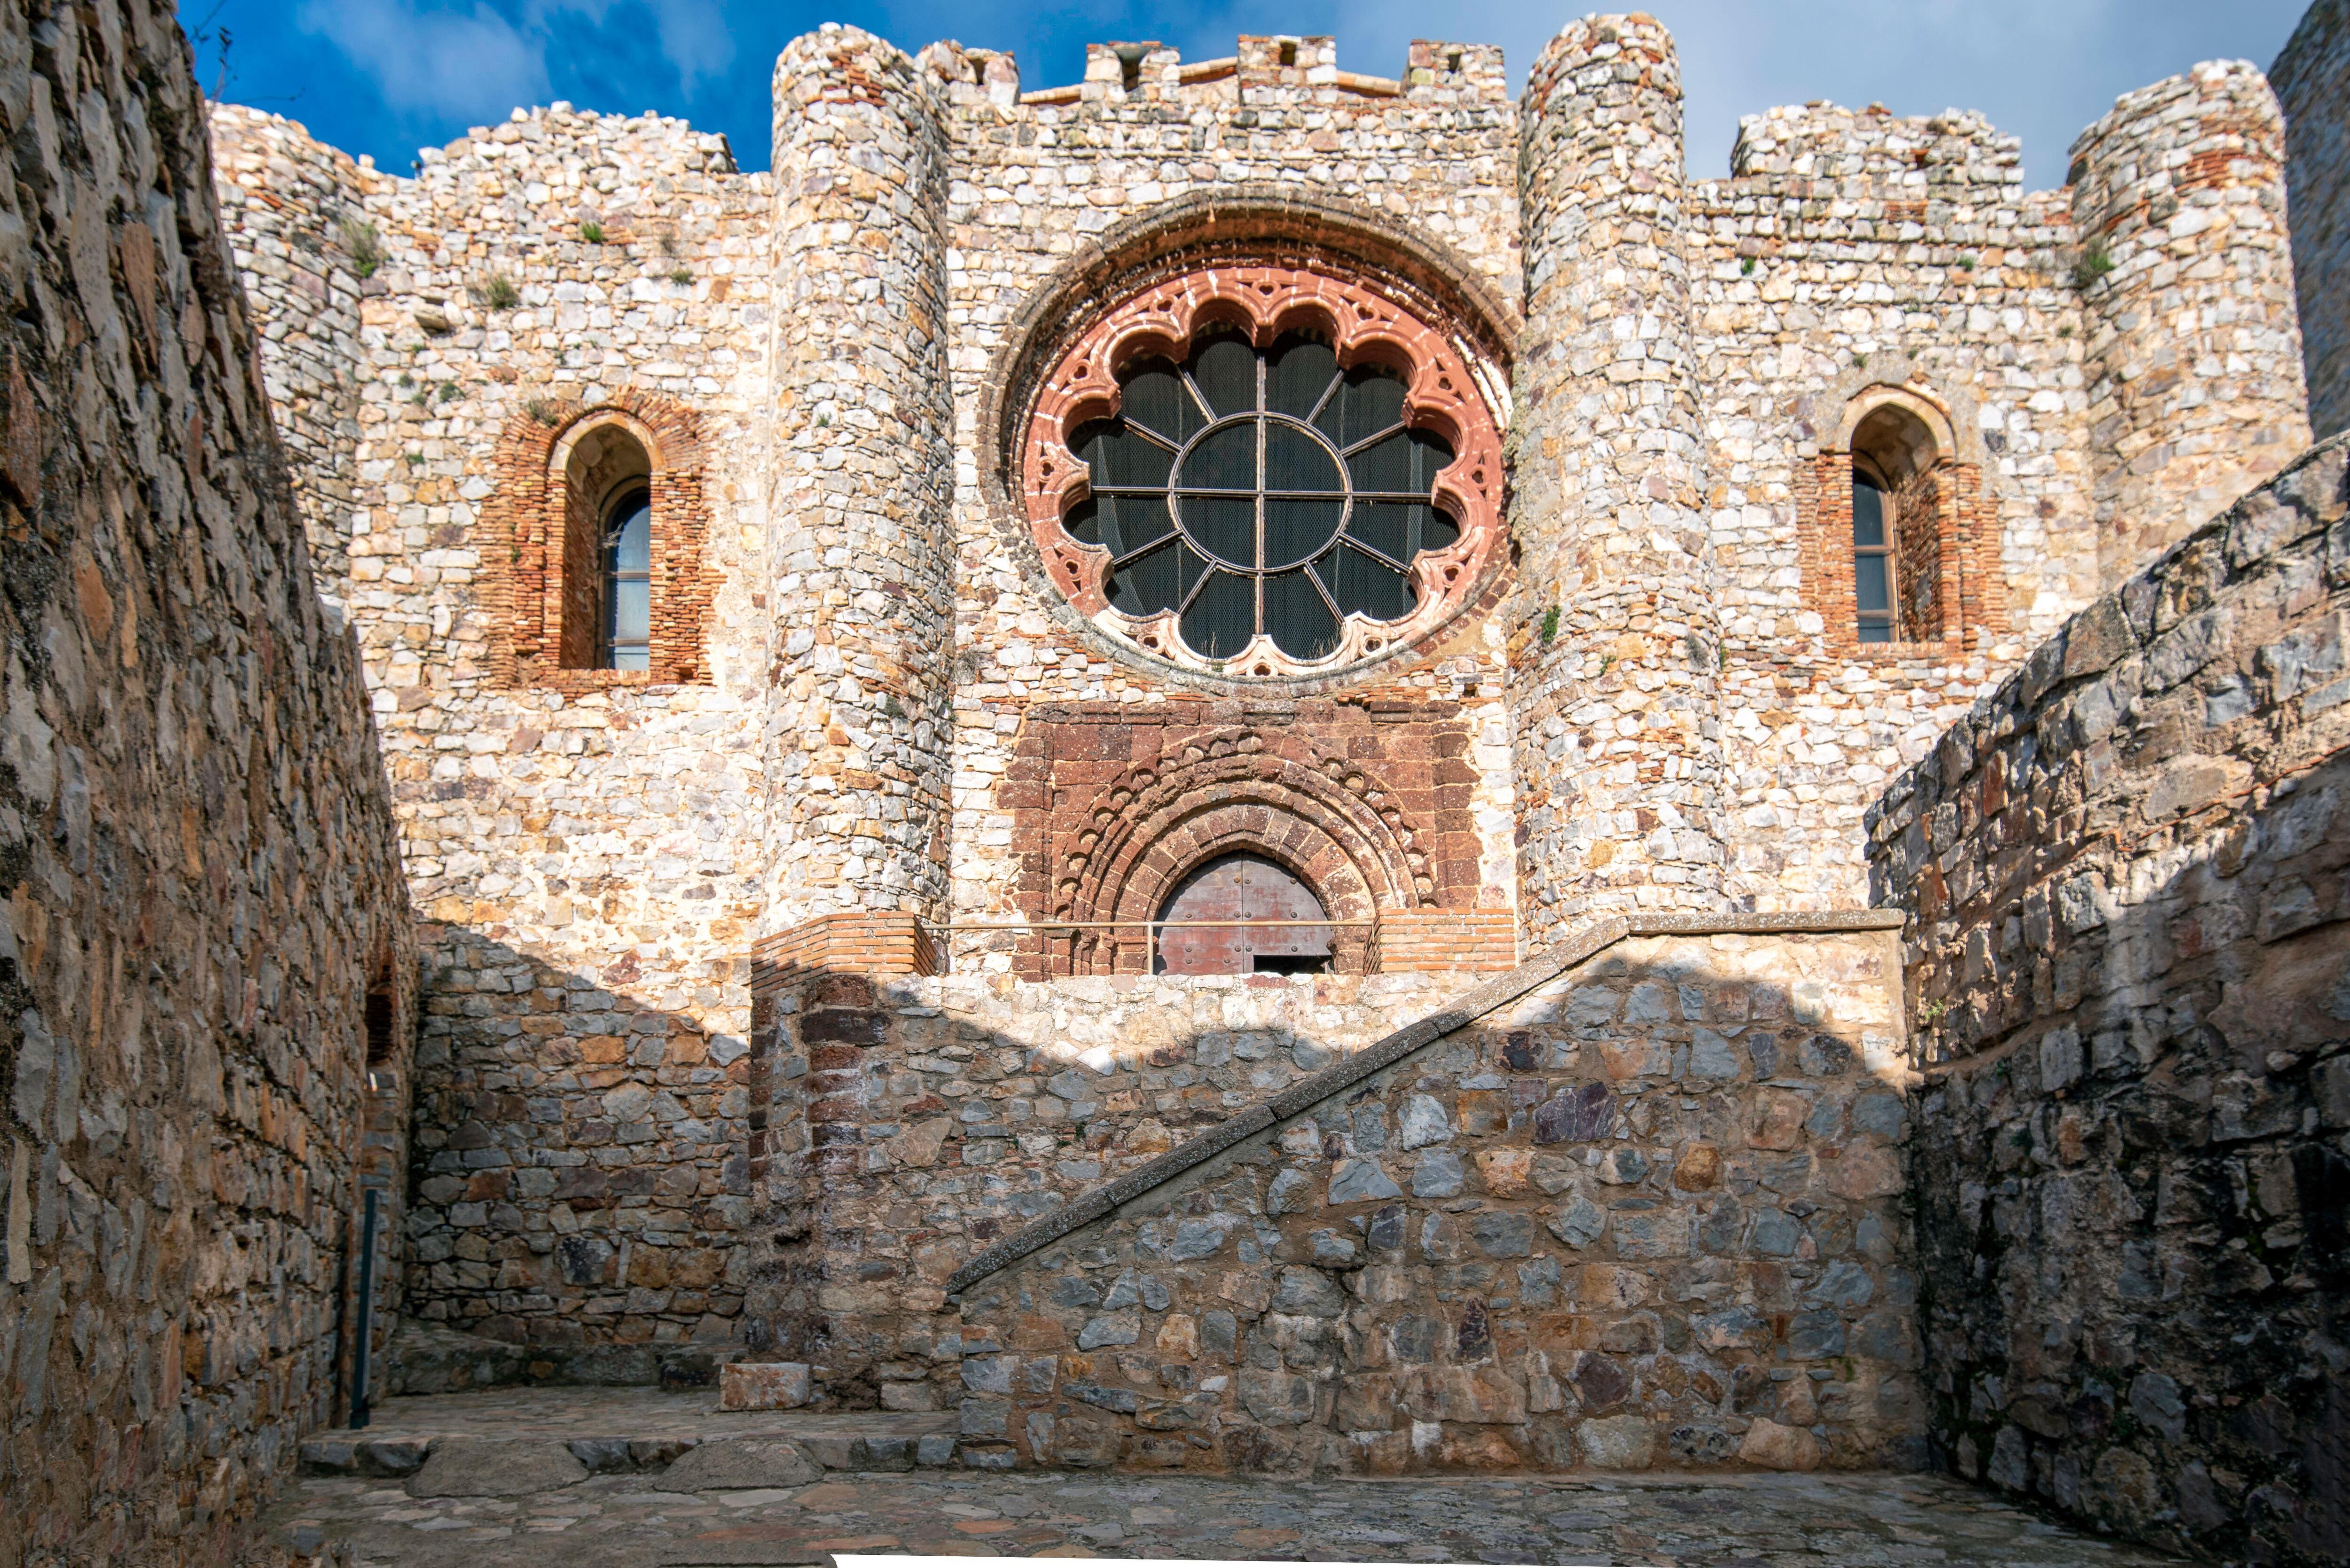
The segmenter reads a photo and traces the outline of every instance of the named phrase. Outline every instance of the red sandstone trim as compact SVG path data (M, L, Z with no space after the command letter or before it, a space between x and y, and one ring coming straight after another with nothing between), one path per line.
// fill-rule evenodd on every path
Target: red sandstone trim
M1076 428L1117 412L1120 399L1115 370L1139 355L1156 353L1180 359L1197 328L1212 324L1240 327L1262 348L1284 332L1305 327L1326 333L1343 367L1378 362L1407 376L1406 421L1444 435L1457 452L1433 488L1461 525L1461 537L1448 550L1423 555L1412 566L1419 604L1399 623L1349 623L1338 649L1312 667L1334 669L1420 638L1458 614L1479 587L1506 537L1502 514L1505 479L1500 438L1470 369L1441 333L1364 282L1272 264L1214 265L1144 288L1111 306L1066 351L1043 383L1023 446L1021 502L1045 574L1080 613L1159 658L1206 665L1180 645L1168 617L1135 619L1111 610L1104 591L1107 553L1068 535L1061 519L1089 494L1088 474L1066 444ZM1266 656L1241 673L1296 674L1296 663Z
M491 679L497 685L548 688L570 693L637 686L710 682L706 630L719 577L702 564L711 515L702 488L706 450L700 414L666 398L625 390L591 408L571 401L547 401L509 423L499 438L493 459L495 490L484 513L485 549L484 597L492 614ZM571 436L604 418L621 421L644 445L651 463L652 554L650 669L642 672L583 668L592 656L592 629L580 624L587 598L578 591L580 573L594 569L594 553L578 539L584 509L575 505L557 459Z

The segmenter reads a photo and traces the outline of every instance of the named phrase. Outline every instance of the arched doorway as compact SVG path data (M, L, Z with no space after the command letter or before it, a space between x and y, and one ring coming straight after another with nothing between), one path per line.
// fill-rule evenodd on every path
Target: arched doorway
M1331 969L1331 932L1327 925L1198 927L1184 922L1227 920L1321 921L1328 917L1318 897L1298 876L1264 856L1235 852L1212 858L1184 877L1160 907L1157 919L1176 927L1159 930L1155 971L1171 974L1314 973Z

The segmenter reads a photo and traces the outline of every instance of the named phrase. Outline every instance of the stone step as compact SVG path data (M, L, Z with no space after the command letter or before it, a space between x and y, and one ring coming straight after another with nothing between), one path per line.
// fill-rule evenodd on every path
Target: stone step
M589 1473L659 1471L703 1445L755 1439L788 1441L817 1467L843 1471L899 1471L957 1464L953 1412L840 1411L728 1412L718 1409L716 1390L677 1391L633 1387L515 1387L386 1399L376 1407L367 1428L323 1430L304 1440L299 1455L309 1473L411 1477L421 1470L436 1446L460 1439L470 1452L484 1444L527 1446L544 1453L559 1445Z

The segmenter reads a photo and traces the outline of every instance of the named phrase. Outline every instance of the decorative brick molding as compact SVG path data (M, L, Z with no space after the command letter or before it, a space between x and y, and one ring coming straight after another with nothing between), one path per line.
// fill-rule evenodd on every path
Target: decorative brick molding
M1505 910L1446 910L1418 909L1382 913L1376 931L1369 966L1378 972L1472 971L1497 972L1513 970L1518 963L1515 915Z
M1997 507L1984 497L1980 464L1951 458L1954 444L1946 413L1908 389L1875 388L1851 400L1839 431L1796 475L1794 488L1804 604L1822 616L1827 649L1841 656L1915 657L1922 652L1950 658L1977 647L1984 634L2008 630ZM1921 421L1936 448L1925 466L1901 473L1885 473L1860 461L1892 496L1896 641L1866 644L1858 639L1854 576L1852 491L1856 466L1853 435L1869 414L1895 406Z
M550 400L509 422L498 440L494 459L495 490L484 511L487 593L493 611L492 680L502 685L547 687L575 692L641 685L708 683L707 624L718 578L702 566L710 515L702 487L707 456L700 415L670 399L625 390L592 407ZM585 438L617 426L645 451L651 506L650 669L635 672L594 668L596 574L600 572L598 508L606 501L591 475L572 472Z
M1498 431L1474 370L1439 330L1361 278L1267 263L1213 265L1135 291L1111 307L1070 344L1045 378L1021 448L1021 503L1045 575L1080 614L1149 656L1189 669L1267 677L1336 670L1425 638L1476 598L1507 538L1501 513L1506 477ZM1393 623L1346 618L1336 649L1308 664L1260 649L1233 665L1195 654L1176 633L1173 611L1136 619L1112 609L1104 592L1108 552L1071 536L1062 520L1090 493L1089 475L1066 444L1073 431L1118 412L1122 394L1115 372L1138 357L1159 354L1180 362L1196 331L1211 325L1240 327L1260 349L1284 333L1304 328L1327 337L1343 369L1375 363L1403 373L1409 385L1406 421L1444 437L1457 454L1434 483L1434 496L1461 529L1455 543L1409 563L1418 602L1410 614Z
M1306 881L1334 920L1386 920L1399 910L1468 910L1480 886L1467 724L1455 704L1311 702L1268 704L1262 711L1206 703L1040 709L1026 724L999 797L1013 813L1014 841L1034 846L1023 857L1023 904L1030 919L1139 922L1151 919L1177 882L1207 858L1242 850L1280 861ZM1146 947L1139 927L1041 934L1022 940L1019 972L1031 979L1063 973L1142 972ZM1345 971L1372 968L1368 926L1335 930L1336 967Z
M865 975L932 975L941 972L937 946L912 912L843 913L815 919L765 938L753 947L753 986L754 999L763 999L817 971Z

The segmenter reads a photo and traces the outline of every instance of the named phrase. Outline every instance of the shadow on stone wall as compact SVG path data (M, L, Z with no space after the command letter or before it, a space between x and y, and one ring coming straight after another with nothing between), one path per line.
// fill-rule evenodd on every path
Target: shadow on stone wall
M614 981L634 965L624 956L599 977L577 973L459 927L425 930L424 1023L417 1051L405 1271L406 1317L395 1346L395 1391L419 1393L513 1381L700 1385L737 1351L746 1253L738 1244L750 1216L747 1156L749 1050L741 1027L728 1031L727 990L741 986L740 964L687 979L653 978L663 992L689 990L688 1004L665 1006Z
M2281 1563L2350 1562L2350 762L2336 758L2182 857L2187 863L2159 885L2112 890L2092 875L2064 884L2026 939L2057 955L2032 980L2043 1025L1932 1075L1920 1093L1914 1163L1938 1447L1952 1469L2179 1550Z
M1714 936L1628 941L1367 1076L1357 1078L966 1287L961 1317L962 1442L973 1463L1355 1473L1495 1468L1911 1467L1926 1458L1909 1224L1898 1150L1907 1135L1893 937Z

